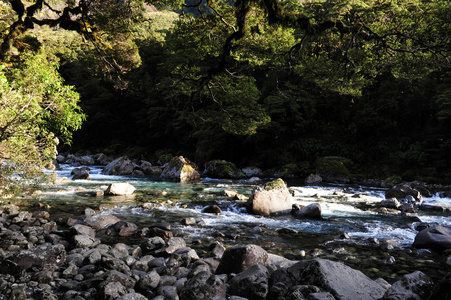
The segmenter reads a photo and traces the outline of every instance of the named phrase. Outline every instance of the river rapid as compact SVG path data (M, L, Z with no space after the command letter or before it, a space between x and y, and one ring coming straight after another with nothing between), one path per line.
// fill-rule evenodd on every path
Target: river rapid
M202 178L202 183L192 184L184 184L157 180L153 178L137 178L125 176L101 175L102 167L90 167L90 180L59 180L57 184L34 196L34 200L50 207L51 214L68 214L76 217L84 214L86 208L101 210L101 214L113 214L124 220L143 226L164 220L172 224L174 234L184 237L200 254L207 251L211 244L218 241L227 246L246 243L260 245L269 252L297 260L318 257L341 261L375 279L381 277L388 281L393 282L408 273L419 270L436 280L440 279L450 268L446 263L447 255L435 253L425 249L410 248L417 233L416 226L422 222L451 225L450 213L419 212L402 216L396 211L383 211L379 204L384 198L385 189L360 186L332 185L305 186L301 181L288 181L289 188L293 191L295 203L302 205L313 203L320 203L323 214L323 220L296 219L289 215L269 217L256 216L246 213L245 202L233 201L222 194L225 189L232 189L248 197L256 185L265 183L251 183L245 180L221 180L209 178ZM111 182L127 181L137 188L133 196L111 196L91 197L88 192L105 190ZM74 167L62 164L61 170L56 171L58 178L71 178L70 173ZM220 214L203 213L203 208L215 203L222 209ZM195 225L182 225L182 220L189 217L197 220ZM451 198L441 198L436 195L424 201L440 200L451 203ZM154 207L149 209L142 208L143 203L155 203Z

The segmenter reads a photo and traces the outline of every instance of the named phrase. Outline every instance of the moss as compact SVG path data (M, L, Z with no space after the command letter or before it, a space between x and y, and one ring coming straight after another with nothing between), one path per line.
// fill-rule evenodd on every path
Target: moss
M331 176L346 176L346 177L350 176L350 173L345 164L346 163L344 162L349 163L349 161L345 159L341 159L338 157L326 157L322 158L318 158L316 164L317 164L317 168L319 173Z
M287 186L285 182L281 179L280 178L266 183L263 187L264 190L284 189L288 187Z

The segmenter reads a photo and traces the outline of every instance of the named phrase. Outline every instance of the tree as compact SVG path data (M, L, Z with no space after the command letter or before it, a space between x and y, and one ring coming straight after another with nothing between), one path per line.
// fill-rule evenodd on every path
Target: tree
M3 4L0 11L4 16L0 23L0 37L1 41L0 52L0 60L8 60L11 56L11 51L15 48L22 48L27 46L21 40L28 31L38 26L45 26L77 32L93 46L98 56L100 69L106 76L115 77L140 64L137 48L130 37L130 26L140 19L143 8L143 1L135 0L124 1L104 0L90 1L82 0L78 1L68 0L52 0L48 1L40 0L34 1L30 4L21 0L9 0L7 5Z
M375 83L381 75L390 74L396 78L417 79L449 66L450 44L449 40L450 24L446 13L449 3L442 1L332 1L255 1L245 0L233 1L221 0L217 1L203 0L184 7L197 9L196 16L184 14L174 30L168 35L166 45L170 53L164 62L166 77L159 81L159 89L167 102L182 115L197 129L196 136L203 131L205 139L210 136L205 128L216 126L230 133L246 135L253 134L260 128L275 127L271 116L277 117L268 103L274 103L276 98L287 107L295 106L296 102L303 103L305 109L310 105L308 96L304 97L302 89L292 87L302 82L303 87L310 85L323 96L335 93L361 98L361 91ZM309 148L300 142L297 149ZM303 119L302 115L297 114L293 119ZM304 129L297 127L298 133ZM305 152L318 152L314 149ZM280 136L283 130L278 130Z
M15 68L1 66L0 73L0 185L4 190L9 191L23 183L39 182L44 177L42 173L43 168L49 165L56 156L56 147L60 141L70 143L73 131L79 129L86 116L80 110L78 106L79 97L72 87L65 85L57 70L57 64L49 63L44 55L29 55Z

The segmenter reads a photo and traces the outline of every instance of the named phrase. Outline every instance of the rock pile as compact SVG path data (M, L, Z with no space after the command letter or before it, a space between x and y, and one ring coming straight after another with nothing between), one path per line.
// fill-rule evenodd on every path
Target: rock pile
M406 275L401 281L391 286L382 279L374 281L360 272L341 263L318 258L309 260L293 261L268 253L258 245L239 245L226 249L218 243L214 244L211 251L201 258L195 250L187 245L184 239L173 235L171 225L165 222L159 222L148 228L142 228L111 215L95 213L88 209L83 219L55 217L53 221L47 211L28 212L20 211L14 204L2 208L0 222L0 246L2 255L0 259L0 299L131 299L182 299L186 300L197 299L350 299L425 299L432 294L431 299L444 299L449 293L449 280L434 286L421 271ZM134 243L129 244L114 242L107 245L101 238L108 233L112 236L141 236L141 240L133 239Z

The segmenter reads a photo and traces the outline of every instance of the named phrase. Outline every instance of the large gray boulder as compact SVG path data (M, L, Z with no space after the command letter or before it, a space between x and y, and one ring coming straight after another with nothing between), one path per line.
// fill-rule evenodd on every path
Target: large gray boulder
M278 179L267 183L262 187L258 187L254 189L247 203L247 208L250 213L261 215L265 216L273 214L291 213L293 201L292 196L285 183L282 179Z
M451 249L451 226L439 225L429 227L422 230L416 235L414 242L412 246L418 248L426 248L435 250L440 251L448 249Z
M337 299L341 299L345 300L352 299L366 300L379 299L384 295L385 289L380 285L359 271L351 268L340 262L336 262L324 259L314 259L301 261L288 268L287 272L291 281L292 286L301 284L306 285L314 285L325 291L329 292Z
M381 300L403 300L401 299L418 300L427 299L431 292L433 287L433 284L425 274L420 271L415 272L410 274L405 275L398 281L393 284L386 292Z
M215 274L222 274L239 273L244 271L252 266L257 264L261 265L266 266L268 262L268 253L262 248L259 246L250 244L242 246L240 245L231 247L226 249L222 256L221 260L216 270Z
M228 292L232 295L240 296L246 298L250 300L256 300L265 299L268 292L268 281L269 273L266 267L259 265L255 265L238 274L229 281L230 291Z
M179 181L183 183L192 182L198 182L200 179L200 175L197 169L197 165L192 162L188 159L182 156L178 156L172 158L168 163L164 165L161 175L162 178L165 178L170 180Z
M134 163L131 160L124 156L123 156L114 160L106 165L102 172L103 174L108 175L130 175L133 171L135 167Z

